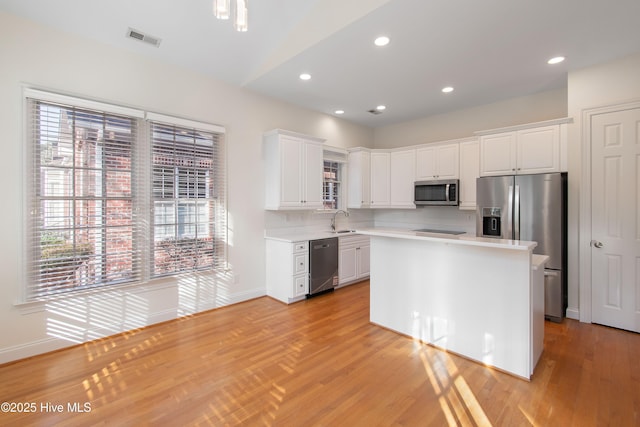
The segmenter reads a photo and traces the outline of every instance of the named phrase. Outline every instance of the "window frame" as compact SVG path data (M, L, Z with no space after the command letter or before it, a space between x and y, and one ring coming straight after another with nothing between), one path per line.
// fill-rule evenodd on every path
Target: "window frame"
M226 129L221 126L142 110L23 86L23 169L22 173L23 203L22 240L23 252L18 305L43 302L90 293L111 291L122 287L141 286L157 286L159 277L151 275L153 235L152 231L153 211L152 207L153 175L149 137L152 121L160 121L178 126L184 126L215 133L218 139L218 157L211 159L217 168L213 183L218 185L216 211L217 218L212 232L221 246L214 265L205 269L213 274L227 273L228 269L227 186L227 163L225 145ZM132 141L131 181L132 225L135 237L131 244L134 251L139 251L138 264L133 267L133 279L120 283L95 282L88 286L50 292L41 292L44 280L40 280L41 273L35 265L43 259L40 251L40 237L44 233L43 229L34 228L37 220L45 218L46 214L35 208L37 192L36 185L43 185L39 175L43 167L39 154L37 132L38 126L30 115L35 115L36 107L32 107L32 102L52 103L81 110L88 110L128 117L136 123L137 133ZM175 272L161 277L177 277L191 272Z
M347 190L348 185L347 181L348 175L347 171L348 165L348 152L341 148L329 146L323 146L323 169L322 190L323 208L318 210L322 212L334 212L338 210L342 210L347 209ZM337 165L338 182L338 191L336 207L334 208L329 208L325 207L325 184L332 181L331 179L327 180L325 177L326 165L327 162L333 163Z

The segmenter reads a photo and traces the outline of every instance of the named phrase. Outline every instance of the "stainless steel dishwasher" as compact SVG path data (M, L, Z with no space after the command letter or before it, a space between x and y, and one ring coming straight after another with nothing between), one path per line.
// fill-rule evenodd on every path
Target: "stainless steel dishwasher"
M324 239L310 240L309 265L309 273L310 277L309 284L309 293L306 297L311 297L326 292L333 291L334 287L338 285L338 237Z

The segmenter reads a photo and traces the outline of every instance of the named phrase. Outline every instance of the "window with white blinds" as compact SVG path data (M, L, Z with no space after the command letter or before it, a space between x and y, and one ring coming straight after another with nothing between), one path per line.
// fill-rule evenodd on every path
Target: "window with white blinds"
M26 90L27 138L26 204L30 213L26 226L27 278L24 295L24 301L44 299L61 294L120 284L143 283L156 276L222 267L226 259L226 218L223 144L224 128L203 124L204 130L165 123L172 118L162 116L164 123L145 121L143 111L35 91ZM185 120L175 119L181 125Z
M195 128L151 121L150 126L152 153L153 183L153 264L152 275L157 276L217 267L224 261L225 239L220 238L219 229L226 229L224 222L224 177L222 157L222 134Z

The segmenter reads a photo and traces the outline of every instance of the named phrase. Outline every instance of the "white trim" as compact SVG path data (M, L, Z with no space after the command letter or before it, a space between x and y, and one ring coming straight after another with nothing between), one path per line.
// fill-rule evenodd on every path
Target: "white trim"
M580 320L580 311L576 309L568 308L566 311L566 317L570 319L576 320Z
M67 105L71 105L75 107L84 108L92 110L96 110L121 115L125 115L137 118L144 118L144 111L137 109L111 104L73 96L64 95L57 93L43 91L28 87L23 87L23 97Z
M573 122L573 118L569 117L563 118L555 119L532 123L511 126L499 128L491 129L487 130L475 131L474 134L479 136L488 135L499 133L515 131L538 127L556 125L564 124L568 124Z
M582 170L580 192L580 213L578 242L579 260L579 321L588 323L592 323L592 282L591 272L592 268L591 257L592 224L591 195L592 188L591 181L591 151L592 145L591 124L592 118L596 115L632 109L640 108L640 100L618 104L611 104L582 110L582 118L581 135L577 138L582 143ZM570 313L567 309L567 318Z
M183 127L209 131L222 134L226 133L226 129L222 126L188 119L151 112L145 112L145 120L171 124Z
M74 340L51 336L7 347L0 349L0 364L7 363L81 344L105 337L116 335L132 329L121 323L116 322L109 324L103 324L99 326L80 330L84 336L95 337L88 340ZM211 301L198 307L196 311L183 311L179 306L169 307L147 314L143 324L137 328L143 328L163 322L176 320L196 313L200 313L261 297L266 295L264 288L255 288L249 290L221 296L216 298L215 302ZM44 307L40 311L44 312L48 309ZM152 289L156 292L161 289Z
M283 135L292 137L305 139L316 142L321 143L325 143L326 139L321 138L300 133L292 131L281 129L274 129L264 133L263 136L264 138L274 135Z

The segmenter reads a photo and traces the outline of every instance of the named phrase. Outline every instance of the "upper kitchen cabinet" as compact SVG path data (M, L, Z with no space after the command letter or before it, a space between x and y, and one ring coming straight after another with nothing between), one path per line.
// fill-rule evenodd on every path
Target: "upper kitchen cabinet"
M480 176L544 173L566 171L567 167L566 151L567 145L567 125L571 119L560 119L544 122L475 133L480 135Z
M371 168L370 172L371 198L371 208L386 208L390 207L391 203L390 172L390 153L376 150L371 153Z
M265 209L272 210L311 209L319 209L323 207L322 195L323 175L323 139L313 137L284 130L278 129L265 133L263 138L266 176L265 183Z
M415 166L416 151L413 149L405 149L390 152L390 175L389 179L390 197L390 203L393 208L408 208L415 209L414 198Z
M476 210L476 181L479 176L479 141L475 138L467 141L460 142L459 147L459 156L460 172L459 209L464 210Z
M413 195L415 176L415 149L407 148L388 150L370 149L360 147L349 149L348 172L348 208L407 208L414 209Z
M348 176L348 195L348 208L369 208L371 201L371 150L364 148L356 148L349 151L347 172Z
M422 146L416 149L416 163L415 167L416 173L416 180L454 179L459 179L459 143L448 143L446 144L435 144L426 146Z

